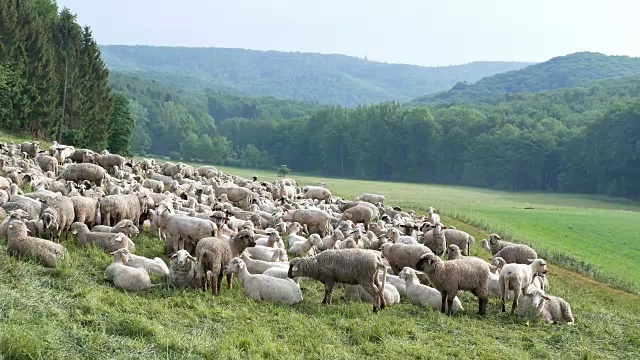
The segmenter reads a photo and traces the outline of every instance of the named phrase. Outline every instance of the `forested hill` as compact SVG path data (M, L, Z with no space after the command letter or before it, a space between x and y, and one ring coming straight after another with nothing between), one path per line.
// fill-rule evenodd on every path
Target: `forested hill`
M424 67L408 65L381 63L344 55L250 50L240 49L134 46L101 46L102 55L110 70L131 72L185 89L201 91L206 88L248 96L265 96L347 106L354 106L364 103L376 103L388 100L408 101L418 96L445 90L462 81L473 82L498 73L520 69L531 64L520 62L476 62L463 65L444 67Z
M582 52L565 56L557 57L545 62L529 66L522 69L499 74L482 79L475 83L461 82L455 85L451 90L435 94L427 95L415 99L408 103L409 106L434 105L481 101L498 101L503 95L517 93L546 91L570 87L590 81L603 79L636 75L640 75L640 58L634 58L626 56L609 56L598 53Z

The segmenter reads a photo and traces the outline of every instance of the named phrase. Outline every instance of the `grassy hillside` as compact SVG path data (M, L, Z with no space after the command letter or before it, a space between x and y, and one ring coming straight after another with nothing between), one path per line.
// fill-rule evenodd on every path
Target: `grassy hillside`
M198 291L172 291L161 285L140 293L127 293L115 289L103 279L103 272L112 259L97 249L77 249L71 240L62 241L70 250L73 262L67 268L52 270L8 257L4 242L0 241L0 294L0 358L83 358L100 359L123 358L213 359L228 358L324 358L339 359L362 358L481 358L486 359L521 358L601 358L605 359L636 358L640 356L640 329L633 325L640 321L640 297L617 290L556 266L550 266L551 293L570 301L577 322L575 326L551 326L530 323L499 313L499 300L490 300L488 317L481 319L475 316L477 304L469 293L461 295L465 313L450 317L403 302L374 315L367 304L340 300L341 290L337 289L332 306L321 306L322 286L315 282L302 282L304 301L294 307L253 302L241 295L236 280L232 291L224 288L217 297ZM637 203L615 202L602 198L573 197L489 192L472 189L322 179L337 195L352 196L364 191L376 191L386 194L389 203L415 207L434 204L449 213L463 207L479 209L483 206L493 206L506 212L524 205L546 208L560 208L581 212L598 211L619 214L638 211ZM164 257L161 241L144 234L135 239L138 254ZM488 236L487 232L444 215L443 220L471 233L477 240ZM585 243L602 241L603 253L610 251L618 239L612 236L607 243L597 236L583 238ZM531 227L550 227L547 219L536 218L529 221ZM621 217L618 226L635 227L633 220ZM489 257L475 243L471 253L485 258ZM295 176L301 184L312 183L320 179ZM556 236L550 232L537 241L550 243ZM552 222L566 223L565 215L559 214ZM276 174L255 172L265 180ZM255 173L246 170L235 172L247 176ZM587 218L579 226L589 226ZM628 266L629 272L637 272L633 266ZM473 220L483 221L481 215Z
M531 63L507 62L477 62L458 66L442 67L424 67L408 65L380 63L342 55L247 50L242 49L131 46L101 46L102 55L110 70L137 74L182 88L200 90L205 88L250 96L273 96L278 98L300 100L329 104L353 106L363 103L375 103L387 100L407 101L420 95L446 90L460 81L474 82L484 77L507 71L521 69Z
M458 83L451 89L444 92L422 96L410 101L409 106L429 105L486 100L508 94L545 91L571 87L583 83L595 80L628 76L640 75L640 58L633 58L626 56L608 56L598 53L581 52L559 57L521 69L498 74L484 78L474 83Z

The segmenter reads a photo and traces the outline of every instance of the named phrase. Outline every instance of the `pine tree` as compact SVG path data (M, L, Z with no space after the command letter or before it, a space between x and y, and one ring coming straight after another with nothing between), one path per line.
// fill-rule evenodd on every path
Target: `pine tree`
M113 110L110 117L110 125L108 143L107 149L111 152L126 155L131 155L132 143L136 126L136 120L133 114L131 104L127 97L122 94L116 93L113 96Z

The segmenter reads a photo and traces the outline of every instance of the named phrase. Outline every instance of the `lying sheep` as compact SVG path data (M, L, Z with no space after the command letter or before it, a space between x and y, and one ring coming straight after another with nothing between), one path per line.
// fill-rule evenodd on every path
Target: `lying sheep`
M519 299L523 289L533 282L534 274L539 273L547 274L547 265L544 259L537 258L535 259L530 259L528 264L523 264L513 263L504 265L501 270L499 282L500 282L502 305L502 311L505 312L505 297L508 290L514 291L514 300L513 300L511 313L513 314L518 304Z
M111 253L114 257L113 262L109 265L105 271L105 277L114 284L115 288L121 288L128 291L138 291L147 289L151 287L151 282L148 272L143 268L130 267L126 265L131 259L131 254L127 252L115 251Z
M169 273L167 277L167 282L169 286L178 289L196 288L200 286L196 279L196 259L185 250L178 250L175 254L170 257L170 264Z
M107 233L91 232L84 223L77 222L72 224L71 229L73 234L77 236L77 242L78 246L94 245L104 250L105 252L110 253L117 251L118 249L125 248L131 251L135 250L135 245L124 233Z
M30 215L25 211L21 209L17 209L12 211L5 217L0 225L0 238L7 238L7 232L9 224L12 220L20 220L25 222L29 219Z
M383 295L385 285L387 268L381 256L369 250L353 249L345 249L343 250L327 250L313 257L293 259L289 265L289 278L302 276L311 278L324 283L326 289L322 304L330 304L333 287L336 282L347 284L359 284L371 295L374 313L386 306ZM378 272L381 268L384 272L381 285L378 280Z
M295 242L290 246L289 251L292 255L296 255L305 256L309 254L313 247L322 247L322 240L318 234L311 234L309 238L305 241L301 242Z
M289 264L285 263L259 260L252 259L250 255L245 251L240 256L244 262L249 272L253 274L262 274L270 268L274 267L283 268L287 268ZM276 249L274 256L280 257L280 252L285 251L282 249Z
M414 267L416 264L424 254L432 253L430 249L423 245L414 245L398 244L386 243L381 246L382 256L387 260L392 269L395 274L399 274L404 267Z
M370 294L365 291L360 285L353 285L345 284L344 286L345 298L350 299L357 299L364 302L372 303L373 300ZM386 283L383 295L386 305L396 304L400 302L400 294L398 289L394 286L389 283Z
M406 282L406 296L412 303L424 306L428 306L436 310L442 309L445 301L439 291L426 285L421 284L416 274L415 270L409 267L405 267L399 274L399 278ZM456 296L453 300L452 311L455 313L460 312L464 310L458 297Z
M574 318L569 304L564 299L546 294L543 290L537 288L533 285L530 285L525 288L523 300L518 304L517 313L520 317L527 317L531 320L542 318L547 323L566 323L570 325L574 324Z
M292 279L282 279L261 274L250 274L247 270L246 265L242 259L235 257L224 267L224 272L228 274L235 273L238 278L241 288L243 294L257 301L267 301L287 304L292 305L301 302L303 298L302 293L298 285Z
M363 201L368 202L375 205L379 203L384 204L385 198L383 195L366 193L362 195L355 198L354 201Z
M523 264L529 264L531 259L537 258L537 254L535 250L528 246L523 244L512 244L503 248L494 255L494 257L499 257L503 259L508 264L512 263Z
M28 236L28 231L26 225L20 220L13 219L9 223L7 230L7 251L9 255L19 258L25 258L34 260L47 267L55 268L62 262L68 258L68 252L65 247L59 244L43 239Z
M479 309L478 314L482 316L486 315L486 309L488 302L488 280L490 271L488 263L480 259L472 257L465 257L448 261L444 261L431 252L423 255L415 266L419 270L424 271L429 280L433 285L442 294L442 303L441 312L445 313L445 299L449 315L453 310L453 302L459 291L462 290L472 291L479 300Z
M124 219L119 222L113 226L100 225L94 226L91 230L92 232L115 233L123 233L128 236L131 237L135 236L139 234L139 229L135 225L132 220Z
M250 247L245 250L253 259L265 261L272 261L275 255L277 255L277 260L283 262L289 262L288 257L286 252L281 248L276 248L256 245L255 247Z
M141 268L145 270L150 274L155 274L163 278L164 278L169 274L169 270L165 262L161 259L157 257L151 259L133 254L126 248L122 248L113 253L122 253L127 254L129 260L124 264L131 267L137 268Z

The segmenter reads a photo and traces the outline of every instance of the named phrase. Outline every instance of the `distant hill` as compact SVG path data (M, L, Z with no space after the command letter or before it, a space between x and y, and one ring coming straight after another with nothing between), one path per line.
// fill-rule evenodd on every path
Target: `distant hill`
M265 96L347 106L393 100L404 102L419 96L448 89L458 82L474 82L482 78L507 71L517 70L532 64L520 62L476 62L463 65L443 67L425 67L410 65L379 63L345 55L249 50L241 49L132 46L109 45L101 47L103 59L111 70L131 73L188 90L199 90L208 89L247 96Z
M557 57L545 62L529 66L525 68L491 76L472 84L461 82L455 85L451 90L435 94L427 95L415 99L408 103L409 106L432 105L451 103L482 101L499 98L503 95L528 92L538 92L566 88L595 80L628 76L640 75L640 58L635 58L624 56L609 56L598 53L581 52L565 56Z

